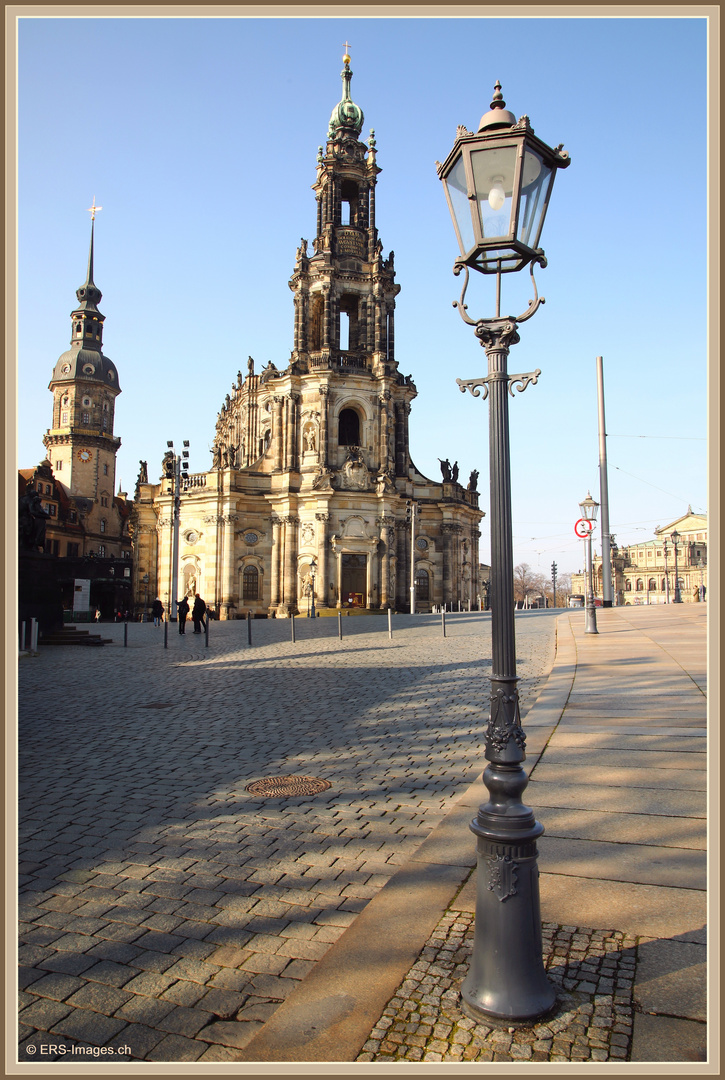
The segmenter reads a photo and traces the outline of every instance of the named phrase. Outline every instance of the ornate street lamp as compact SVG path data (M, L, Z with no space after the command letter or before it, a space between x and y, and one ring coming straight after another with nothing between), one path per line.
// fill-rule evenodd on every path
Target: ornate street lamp
M683 603L681 596L678 573L678 550L679 542L681 538L676 529L669 535L674 548L675 578L675 582L673 603Z
M669 605L670 601L669 576L668 569L668 551L667 540L665 539L663 543L663 549L665 572L665 603Z
M596 622L596 611L593 587L592 547L591 538L599 507L588 491L586 499L579 503L582 518L590 524L586 541L586 558L587 592L585 619L585 633L594 634L598 633Z
M415 616L416 610L415 569L415 532L416 512L417 504L411 500L406 501L406 516L410 524L411 530L411 556L410 579L410 614Z
M315 559L313 558L310 563L310 578L311 600L311 616L314 620L316 616L315 611L315 577L317 566Z
M525 739L521 723L516 673L508 400L516 384L521 392L541 374L508 375L507 362L510 346L518 342L517 324L532 317L541 303L533 276L534 264L547 265L540 238L556 171L571 162L560 146L553 150L534 135L527 117L517 120L506 108L497 81L490 111L482 117L477 135L459 126L454 146L443 164L436 163L444 187L460 249L453 272L466 274L461 297L454 305L479 339L488 357L488 376L457 381L462 392L489 399L492 660L491 695L485 755L489 763L482 777L490 795L470 827L477 837L478 865L474 953L462 992L462 1010L475 1020L532 1021L552 1011L557 995L543 968L536 839L545 831L521 798L528 781L523 767ZM529 265L535 298L520 317L501 317L501 275L518 271ZM496 310L493 318L470 319L464 301L470 269L496 276Z

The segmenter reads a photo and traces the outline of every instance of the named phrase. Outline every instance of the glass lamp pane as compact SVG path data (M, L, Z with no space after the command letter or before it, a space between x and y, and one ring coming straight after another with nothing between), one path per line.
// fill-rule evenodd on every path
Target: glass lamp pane
M518 238L529 247L537 247L542 224L551 173L551 169L535 151L527 147L524 157L521 193Z
M454 220L462 255L464 255L474 247L475 239L471 214L471 203L467 196L468 187L465 174L464 159L460 156L455 166L444 181L448 192L452 215Z
M517 147L513 146L506 147L493 147L472 151L471 158L474 180L478 202L484 239L506 237L511 234L512 223L512 197L515 172Z

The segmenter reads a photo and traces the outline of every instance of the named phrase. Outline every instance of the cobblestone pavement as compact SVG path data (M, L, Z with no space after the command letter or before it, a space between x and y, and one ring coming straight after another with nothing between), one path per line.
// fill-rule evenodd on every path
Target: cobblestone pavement
M621 933L545 923L543 927L543 957L549 979L558 987L559 999L555 1016L530 1027L492 1027L465 1017L459 1006L460 984L467 973L473 946L473 914L448 910L376 1024L356 1061L497 1062L598 1062L627 1060L631 1043L633 1016L632 1001L636 940Z
M254 621L251 649L245 622L211 623L210 643L169 626L168 649L163 648L163 629L130 624L126 649L121 625L100 627L116 644L97 649L45 647L38 658L21 658L19 675L20 1059L63 1057L49 1045L152 1061L231 1061L449 809L482 768L482 717L489 693L490 621L488 615L462 614L447 618L447 638L442 637L439 617L395 616L392 640L384 616L345 618L340 642L335 619L297 620L294 644L289 620ZM554 612L516 617L522 712L533 703L554 659ZM244 790L256 778L289 774L320 777L332 786L317 797L264 799Z

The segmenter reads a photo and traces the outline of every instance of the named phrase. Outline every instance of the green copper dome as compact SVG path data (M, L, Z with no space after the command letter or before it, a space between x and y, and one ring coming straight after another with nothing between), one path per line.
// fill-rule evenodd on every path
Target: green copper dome
M328 137L332 138L343 130L350 131L359 136L364 120L363 111L350 98L350 85L352 74L349 64L351 59L347 54L343 58L344 66L341 76L343 83L343 98L333 109L330 119Z

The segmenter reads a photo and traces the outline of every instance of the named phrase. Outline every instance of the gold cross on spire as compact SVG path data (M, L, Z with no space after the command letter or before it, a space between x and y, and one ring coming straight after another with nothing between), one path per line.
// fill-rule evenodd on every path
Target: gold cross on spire
M87 208L87 211L91 213L92 222L94 221L96 212L102 210L103 208L99 206L96 206L95 201L95 195L93 198L93 204L91 208Z
M349 45L347 41L344 46L345 52L343 59L343 62L348 63L350 62L349 49Z

